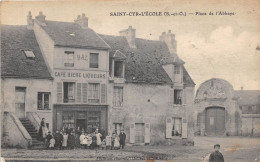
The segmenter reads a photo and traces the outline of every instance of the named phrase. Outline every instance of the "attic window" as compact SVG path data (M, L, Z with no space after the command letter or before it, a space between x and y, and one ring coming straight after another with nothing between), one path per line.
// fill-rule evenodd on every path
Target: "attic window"
M122 78L123 76L123 61L115 61L114 64L114 76L117 77Z
M35 57L34 53L30 50L23 50L24 53L27 59L34 59Z

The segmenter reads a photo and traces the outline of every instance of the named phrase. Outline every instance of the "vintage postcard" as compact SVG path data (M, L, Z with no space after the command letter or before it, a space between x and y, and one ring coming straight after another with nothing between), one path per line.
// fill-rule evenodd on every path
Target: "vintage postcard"
M227 162L260 162L260 14L260 0L216 0L212 1L148 0L141 1L105 0L97 1L89 0L41 1L1 1L1 8L1 157L1 161L146 161L160 161Z

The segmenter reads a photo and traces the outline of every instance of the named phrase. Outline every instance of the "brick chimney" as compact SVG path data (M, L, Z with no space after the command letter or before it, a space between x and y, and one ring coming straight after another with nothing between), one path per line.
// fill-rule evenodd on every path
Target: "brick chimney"
M33 27L34 23L32 17L31 12L30 10L27 16L27 29L29 30L33 30Z
M159 40L165 42L167 45L169 49L170 53L175 53L176 55L177 51L177 41L175 39L175 35L171 33L171 31L170 29L166 35L166 32L163 32L161 36L160 35Z
M120 33L120 37L121 36L127 37L126 38L130 47L131 48L136 48L135 40L136 36L136 29L133 29L132 26L129 26L129 28L121 31L118 33Z
M77 19L75 20L73 21L78 24L83 28L88 28L88 19L85 15L85 13L82 13L82 16L78 15Z
M46 26L45 17L47 16L43 15L42 11L40 11L38 16L35 17L35 19L38 23L38 24L42 26Z

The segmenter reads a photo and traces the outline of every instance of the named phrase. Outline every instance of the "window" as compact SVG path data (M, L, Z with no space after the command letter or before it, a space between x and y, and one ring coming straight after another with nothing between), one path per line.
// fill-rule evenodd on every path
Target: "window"
M48 92L38 92L38 110L50 110L50 93Z
M114 132L118 134L119 134L121 129L122 129L122 123L114 123Z
M89 83L88 92L88 102L91 103L99 103L100 101L100 84L96 83Z
M65 82L63 83L64 99L64 103L74 103L75 101L75 83L73 82Z
M180 118L174 118L176 117L172 118L172 123L173 121L172 125L173 123L172 132L172 136L176 136L174 137L178 136L181 137L182 127L182 119Z
M122 78L123 76L123 61L114 61L114 77L117 77Z
M74 67L74 51L65 51L64 64L65 67Z
M182 90L174 90L174 104L181 105L182 105Z
M89 67L92 68L99 68L99 54L97 53L90 53L90 62Z
M122 107L123 105L123 87L116 87L115 85L113 95L113 105L118 107Z
M180 74L180 66L178 65L174 65L174 74Z
M35 53L34 55L33 51L29 50L23 50L24 54L25 54L26 58L30 59L34 59L35 57Z

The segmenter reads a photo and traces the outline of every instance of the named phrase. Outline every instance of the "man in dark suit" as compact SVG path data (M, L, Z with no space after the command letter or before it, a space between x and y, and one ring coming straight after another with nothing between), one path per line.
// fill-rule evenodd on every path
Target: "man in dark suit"
M211 153L209 158L209 162L224 162L224 158L222 154L222 153L219 152L220 146L219 144L215 144L214 146L215 152L213 152Z
M119 140L120 144L120 149L121 147L121 145L123 150L125 145L126 133L125 135L124 130L121 130L120 135L119 133L120 142Z

